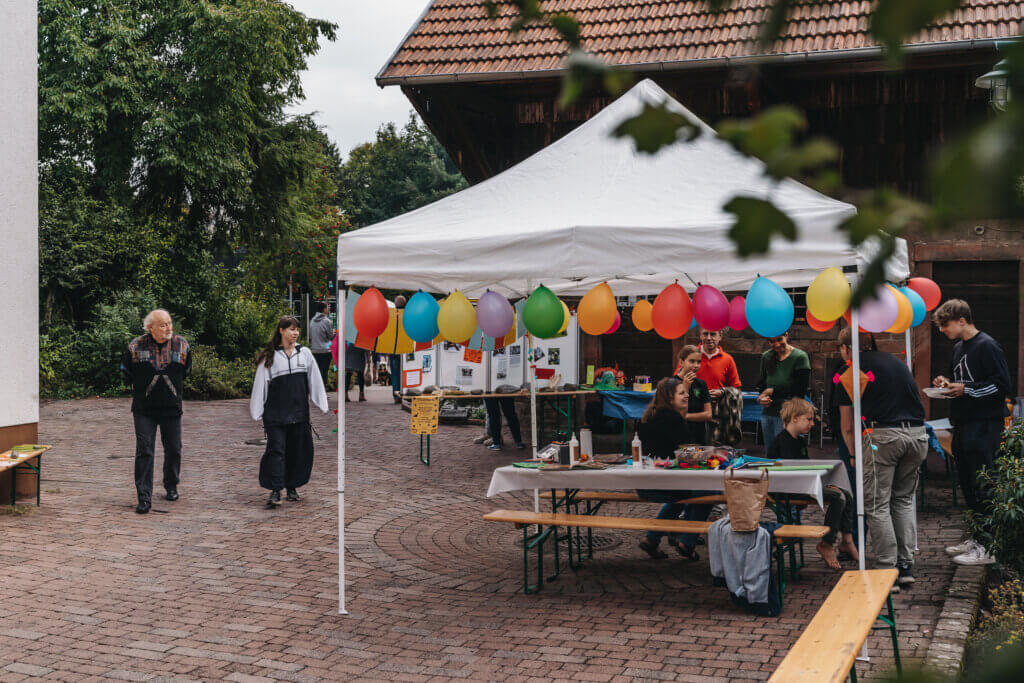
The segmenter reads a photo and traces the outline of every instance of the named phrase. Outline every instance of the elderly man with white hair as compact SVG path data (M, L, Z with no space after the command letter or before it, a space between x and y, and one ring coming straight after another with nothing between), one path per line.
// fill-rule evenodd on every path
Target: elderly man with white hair
M151 508L156 433L159 427L164 453L163 482L167 500L174 501L179 498L177 488L180 474L182 397L184 380L191 372L192 361L190 345L183 337L174 334L171 316L166 310L156 309L146 316L142 324L147 333L136 338L129 344L121 364L121 371L132 387L132 409L136 437L135 480L138 497L137 513L146 514Z

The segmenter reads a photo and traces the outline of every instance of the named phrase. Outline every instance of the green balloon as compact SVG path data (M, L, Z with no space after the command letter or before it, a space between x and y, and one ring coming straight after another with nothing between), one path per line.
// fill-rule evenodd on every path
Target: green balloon
M527 329L533 336L543 339L551 338L559 334L564 318L562 304L552 291L541 284L528 298L523 310L523 322Z

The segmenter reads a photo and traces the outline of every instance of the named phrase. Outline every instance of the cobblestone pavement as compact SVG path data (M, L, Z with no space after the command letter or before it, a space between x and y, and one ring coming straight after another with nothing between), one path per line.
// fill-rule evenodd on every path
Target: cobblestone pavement
M127 400L105 398L44 404L39 437L56 448L45 457L42 507L28 515L0 515L0 681L38 676L64 681L100 677L130 680L447 680L764 680L774 669L834 584L837 576L810 554L801 580L790 586L781 618L750 617L732 605L724 589L711 588L707 562L648 561L636 547L637 534L601 531L603 547L579 573L568 572L538 595L522 595L519 531L479 519L490 508L529 504L525 496L483 497L492 469L521 455L516 450L494 455L472 442L480 427L444 427L434 442L432 467L419 465L407 418L384 394L371 393L371 403L350 403L347 506L348 616L337 615L335 451L331 414L314 418L320 437L313 476L300 501L269 511L256 477L262 446L245 444L263 433L248 417L246 400L186 404L181 500L167 503L158 484L152 514L136 516L132 471L133 438ZM923 657L953 571L941 547L960 538L956 518L938 476L931 478L921 530L916 586L896 598L904 662ZM868 642L874 659L860 671L877 676L892 666L887 638L882 630ZM652 505L621 506L616 513L654 514Z

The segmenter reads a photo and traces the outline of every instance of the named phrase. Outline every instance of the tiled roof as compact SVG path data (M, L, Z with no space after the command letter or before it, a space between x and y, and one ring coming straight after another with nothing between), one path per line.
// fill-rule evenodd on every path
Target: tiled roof
M709 13L704 2L668 0L547 0L541 4L547 12L571 12L581 24L584 48L608 62L623 65L687 62L755 56L754 41L771 0L734 0L730 9L718 14ZM491 75L560 69L566 48L552 29L530 27L514 36L508 29L515 11L505 4L497 21L488 20L481 0L434 0L377 78L382 84L414 77L442 80L454 77L482 78ZM866 0L838 2L815 2L796 0L783 34L766 54L815 53L876 47L868 34L871 3ZM962 7L908 41L910 45L961 43L1017 36L1024 25L1024 3L1019 0L965 0Z

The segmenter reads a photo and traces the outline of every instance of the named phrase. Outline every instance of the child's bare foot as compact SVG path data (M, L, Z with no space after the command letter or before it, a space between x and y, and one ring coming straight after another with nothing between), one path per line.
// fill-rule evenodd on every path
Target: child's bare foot
M851 536L850 538L843 538L838 547L839 550L848 554L854 562L859 562L859 554L858 549Z
M824 541L820 541L816 547L820 555L821 555L827 566L834 570L840 570L841 566L836 556L835 550L832 545Z

